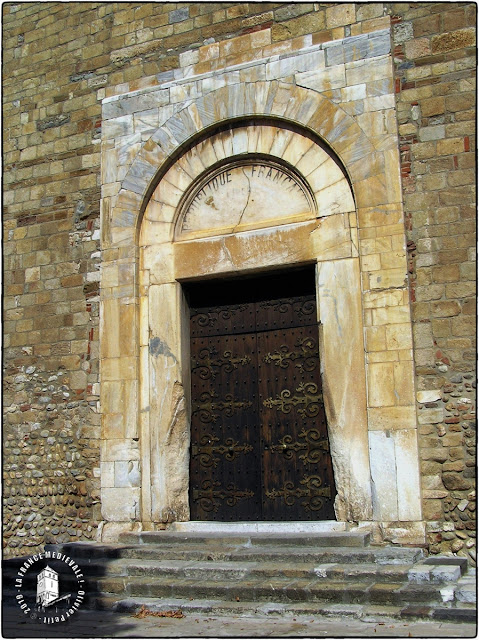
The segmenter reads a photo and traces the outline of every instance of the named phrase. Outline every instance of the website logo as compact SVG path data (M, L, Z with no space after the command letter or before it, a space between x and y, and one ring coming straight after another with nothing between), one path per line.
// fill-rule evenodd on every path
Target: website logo
M79 608L85 598L85 580L81 569L75 561L61 552L51 551L46 551L32 556L24 561L15 578L16 600L22 612L32 619L44 624L53 624L67 621Z

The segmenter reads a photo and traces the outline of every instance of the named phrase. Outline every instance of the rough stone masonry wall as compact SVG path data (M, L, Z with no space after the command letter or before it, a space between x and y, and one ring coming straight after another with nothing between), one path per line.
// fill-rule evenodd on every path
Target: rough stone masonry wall
M474 428L475 246L474 153L475 5L468 3L287 4L283 3L50 3L3 4L4 221L4 545L6 555L28 555L48 541L94 539L99 521L99 452L100 432L98 358L99 207L101 102L107 87L140 79L180 67L180 56L211 42L231 39L229 65L246 57L255 37L264 40L263 47L294 38L300 48L303 35L312 34L313 45L385 27L392 17L396 60L396 89L412 290L424 504L432 552L453 550L462 555L474 553Z
M405 214L410 262L410 281L413 306L414 337L424 518L427 523L428 540L431 553L451 551L476 559L475 487L476 441L475 391L476 254L475 143L475 30L476 8L468 3L439 3L426 5L392 5L392 16L397 74L396 88Z

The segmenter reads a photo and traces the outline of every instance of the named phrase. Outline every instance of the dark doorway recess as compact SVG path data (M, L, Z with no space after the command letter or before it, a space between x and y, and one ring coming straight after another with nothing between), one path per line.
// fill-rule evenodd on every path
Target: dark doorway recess
M190 502L191 520L241 521L256 520L291 521L335 519L333 505L336 492L334 482L321 384L314 274L314 267L252 278L211 281L185 287L190 306L191 360L191 414Z

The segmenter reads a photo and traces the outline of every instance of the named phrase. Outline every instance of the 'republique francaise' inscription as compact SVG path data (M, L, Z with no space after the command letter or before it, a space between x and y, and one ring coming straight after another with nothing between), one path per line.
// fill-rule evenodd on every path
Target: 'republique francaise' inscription
M188 234L205 231L212 231L216 233L226 233L251 227L270 221L276 221L280 224L287 220L310 216L313 208L312 199L307 189L296 176L284 168L265 162L252 162L226 168L214 174L196 188L187 200L182 217L181 234Z

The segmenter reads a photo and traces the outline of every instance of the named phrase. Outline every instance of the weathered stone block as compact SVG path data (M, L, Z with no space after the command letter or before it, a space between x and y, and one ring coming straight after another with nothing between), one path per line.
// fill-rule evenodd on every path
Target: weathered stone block
M418 412L418 420L419 424L430 424L428 423L436 424L442 422L444 418L444 411L443 407L436 407L438 408L428 409L425 408Z
M432 37L431 44L431 49L433 53L437 53L446 52L463 48L464 47L471 47L475 45L476 39L476 33L474 28L467 28L447 33L440 34Z
M328 29L350 24L355 22L356 6L352 3L348 4L344 4L326 8L326 25Z

